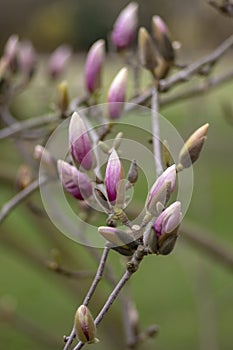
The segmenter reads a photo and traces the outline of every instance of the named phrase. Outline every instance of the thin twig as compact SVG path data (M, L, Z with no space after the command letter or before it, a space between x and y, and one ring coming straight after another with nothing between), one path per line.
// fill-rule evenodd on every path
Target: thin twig
M171 104L186 100L187 99L200 96L204 93L207 93L211 91L215 88L218 87L224 83L226 83L232 80L233 78L233 71L231 71L223 74L218 77L212 77L207 79L203 82L202 83L187 90L187 88L183 91L173 95L164 97L165 98L161 98L159 102L161 107L170 105Z
M0 140L17 134L25 130L31 129L40 126L44 126L47 124L58 121L60 118L60 114L47 114L49 115L40 116L28 119L24 121L18 122L15 123L1 130L0 131Z
M6 203L3 206L0 212L0 223L2 223L4 219L8 216L13 209L21 203L29 196L35 191L39 188L39 186L44 184L47 180L46 178L41 178L40 180L36 180L34 181L27 187L18 193L11 199Z
M228 38L216 49L210 54L191 64L186 68L173 75L165 80L161 80L159 85L160 87L160 91L166 91L178 83L181 82L187 81L189 77L198 72L202 67L206 65L210 65L214 63L230 49L232 48L233 44L233 35Z
M96 273L95 277L87 294L82 304L88 306L89 302L97 287L97 286L101 279L102 278L106 262L110 249L111 248L105 247L100 261L99 266ZM69 348L72 343L75 336L75 329L73 328L70 335L67 339L67 341L64 347L64 350L70 349Z
M90 278L94 277L95 274L93 272L89 271L82 270L80 271L71 271L66 269L59 265L55 262L51 261L50 263L50 260L47 264L48 269L55 272L56 273L69 278L78 279L83 279Z
M152 92L151 110L152 122L153 145L153 150L156 167L157 178L163 171L162 162L161 156L160 137L160 135L159 116L158 109L158 90L156 85L155 85Z

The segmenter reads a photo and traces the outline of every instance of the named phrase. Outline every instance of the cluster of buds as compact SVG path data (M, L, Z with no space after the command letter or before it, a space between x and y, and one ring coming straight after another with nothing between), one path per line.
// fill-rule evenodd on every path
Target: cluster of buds
M127 221L121 220L128 228L128 232L115 227L99 226L99 233L108 241L107 245L121 254L128 256L131 256L137 248L139 244L144 244L144 246L148 248L148 252L151 253L166 255L172 251L176 240L181 217L181 206L180 202L175 202L166 208L166 206L174 190L176 182L176 166L172 165L164 171L160 177L156 181L149 192L146 202L146 213L140 225L130 225ZM114 184L111 182L111 190L120 178L120 166L117 161L112 167L112 171L115 175L114 180ZM118 216L118 211L119 207L123 212L123 207L117 205L115 207L115 214L116 218L125 219L121 212L121 217ZM115 191L107 195L112 199L114 198L117 204L117 198L118 194L115 187ZM110 182L106 182L106 188L108 189ZM114 158L116 162L116 155L114 154ZM132 173L135 171L131 168Z
M100 90L102 86L102 75L103 67L105 59L105 44L104 40L97 40L91 47L88 53L85 66L85 85L88 93L97 97ZM111 119L116 119L120 117L123 109L126 96L127 83L128 77L128 73L127 68L122 68L117 74L113 80L109 88L107 100L108 104L108 117Z
M35 71L36 67L36 54L33 46L30 41L20 41L17 35L13 35L9 37L9 38L5 46L3 55L0 62L0 79L6 78L10 75L11 76L19 73L23 75L24 81L29 81L32 77Z

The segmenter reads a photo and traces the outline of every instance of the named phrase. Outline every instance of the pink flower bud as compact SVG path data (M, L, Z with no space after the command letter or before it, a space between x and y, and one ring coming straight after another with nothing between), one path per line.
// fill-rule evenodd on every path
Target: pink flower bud
M76 337L77 335L78 340L84 343L94 343L98 342L98 339L94 336L96 336L96 328L93 317L92 316L89 310L85 305L81 305L78 309L75 315L74 325L75 329Z
M107 166L106 168L105 179L106 189L109 201L115 203L117 195L117 190L119 181L121 180L122 174L122 168L121 163L116 151L114 150L113 150L108 160Z
M113 81L109 89L108 96L108 100L109 106L108 104L109 111L109 115L110 119L115 119L119 118L122 112L124 105L126 93L127 84L128 72L127 68L122 68L116 76Z
M173 232L179 226L181 218L181 203L177 201L176 201L162 212L159 216L155 223L154 227L157 237L160 237L161 235Z
M136 33L138 22L138 4L134 2L132 2L122 10L115 23L114 26L111 38L113 43L119 50L127 48L132 45Z
M101 73L103 65L105 58L105 44L104 40L99 40L93 44L88 53L86 61L85 70L85 82L87 90L91 93L95 92L97 90L101 87Z
M60 46L51 54L48 65L49 73L50 77L53 79L55 79L63 73L64 69L70 58L72 54L72 52L71 48L67 45L64 44Z
M147 203L147 208L149 208L151 203L152 203L157 196L159 201L164 205L165 205L169 198L171 194L174 190L176 181L176 168L175 164L166 169L159 177L154 184L151 189L148 196ZM166 187L169 183L168 189L169 187L169 193L162 191L164 193L164 199L161 199L161 190Z
M9 64L13 63L16 59L18 51L19 45L19 40L18 35L11 35L7 41L4 50L4 56Z
M33 74L35 69L36 63L36 57L34 48L30 41L25 41L21 43L19 49L19 66L23 73L30 79Z
M59 176L63 186L66 190L68 192L74 197L80 200L84 200L84 199L89 197L92 193L92 186L90 181L88 177L73 166L66 162L61 160L58 160L57 165Z
M92 147L91 141L87 132L86 126L80 116L75 112L74 112L71 118L69 129L69 139L70 151L74 161L76 164L86 170L90 170L94 164L93 160Z

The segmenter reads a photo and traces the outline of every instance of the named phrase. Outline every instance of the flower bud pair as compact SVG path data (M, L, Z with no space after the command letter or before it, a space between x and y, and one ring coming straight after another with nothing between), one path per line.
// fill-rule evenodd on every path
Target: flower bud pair
M177 201L164 210L159 216L156 221L153 227L147 236L144 237L144 244L150 249L152 253L158 254L165 255L169 254L173 249L177 238L177 234L181 218L181 204Z

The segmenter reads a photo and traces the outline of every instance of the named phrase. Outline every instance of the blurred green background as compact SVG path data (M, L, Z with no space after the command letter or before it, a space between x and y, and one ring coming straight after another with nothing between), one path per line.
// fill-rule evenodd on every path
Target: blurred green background
M72 280L46 269L46 262L51 259L51 250L55 248L61 252L62 264L66 269L95 271L96 265L93 259L83 247L63 236L48 219L34 215L25 203L14 211L0 227L0 305L8 305L8 311L0 317L0 349L62 349L62 336L69 333L72 325L75 308L81 303L90 283L90 279ZM187 348L191 350L231 350L233 341L232 325L233 317L233 281L231 272L217 262L187 244L180 238L173 254L166 257L147 256L130 284L130 292L138 308L142 329L156 322L160 328L159 336L138 347L142 349L178 350ZM233 250L232 227L233 168L232 155L233 128L224 118L223 103L232 102L233 84L230 83L207 95L163 109L162 114L170 120L184 138L203 123L210 122L208 138L200 159L194 166L195 185L191 205L184 219L203 233L205 228L217 239ZM94 41L109 34L114 20L127 1L112 2L101 0L97 1L15 1L1 1L1 47L12 32L33 40L36 48L42 52L49 52L63 42L69 42L78 52L63 77L68 80L71 98L82 93L84 57L81 53ZM140 23L148 25L152 14L158 14L166 19L174 38L182 42L181 56L189 59L213 48L232 32L232 23L210 8L205 1L178 0L152 1L140 1ZM42 64L40 74L26 91L15 99L12 109L20 120L46 112L55 99L55 84L49 84L45 76L45 68ZM0 171L1 187L0 205L16 194L15 177L19 167L24 161L15 146L14 140L1 141L0 153L1 165ZM117 301L100 326L98 333L101 343L92 346L97 349L124 349L123 328L119 303ZM103 281L89 306L95 315L112 289ZM108 84L122 65L120 59L114 57L105 70L105 97ZM122 273L124 260L117 253L111 252L110 263L119 277ZM144 190L138 186L135 191L138 203L146 196ZM32 200L41 206L39 194L33 194ZM34 146L27 141L23 146L32 150ZM232 65L230 59L224 66Z

